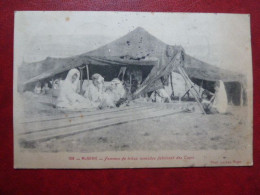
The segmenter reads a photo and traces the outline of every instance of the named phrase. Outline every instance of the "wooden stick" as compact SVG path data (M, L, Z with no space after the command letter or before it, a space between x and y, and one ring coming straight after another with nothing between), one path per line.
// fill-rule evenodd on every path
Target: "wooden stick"
M54 105L54 99L53 101L54 96L53 98L54 94L53 96L54 92L54 87L53 89L54 80L52 76L52 83L51 81L52 85L52 87L51 94L52 92L51 99L51 104Z
M173 80L172 71L170 74L170 81L172 92L173 94L174 92L173 83L172 78Z
M199 97L196 90L195 91L193 86L194 85L192 85L190 80L186 73L185 72L182 68L183 67L178 66L178 69L181 74L183 77L186 83L190 85L190 91L196 100L199 106L203 113L203 114L207 114L206 113L201 103L200 102L198 97ZM195 93L191 90L193 89L195 92Z
M242 108L243 104L243 87L241 83L240 84L240 105Z
M203 81L202 79L199 89L199 94L201 91L201 89L203 85Z
M184 98L186 94L188 94L190 90L190 88L189 88L181 98Z
M83 80L83 71L81 70L85 67L79 67L80 73L80 94L82 94L82 90Z
M193 88L196 93L199 98L200 96L199 92L195 89L195 85L190 79L183 68L181 68L182 74L185 76L186 80L191 87L189 88Z
M130 91L131 93L132 83L132 74L130 72Z
M89 76L89 67L90 66L86 65L87 77L88 83L89 85L89 79L90 81Z

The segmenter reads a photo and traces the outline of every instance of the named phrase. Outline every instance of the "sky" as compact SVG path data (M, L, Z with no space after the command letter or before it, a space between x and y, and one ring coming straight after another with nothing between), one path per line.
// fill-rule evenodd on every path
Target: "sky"
M251 76L252 74L250 23L250 16L237 14L217 14L165 13L123 12L36 12L26 11L28 12L15 12L15 42L14 46L15 54L14 64L17 66L21 65L23 61L28 62L40 61L48 57L67 57L83 53L90 51L119 38L131 31L140 26L159 39L170 45L181 45L187 54L213 65L240 73L244 73Z

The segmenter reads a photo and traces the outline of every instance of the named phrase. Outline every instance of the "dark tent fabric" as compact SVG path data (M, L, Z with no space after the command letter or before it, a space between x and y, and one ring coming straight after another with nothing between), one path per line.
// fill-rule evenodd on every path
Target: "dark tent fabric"
M161 41L152 35L142 28L138 26L138 28L124 36L108 44L88 53L82 54L82 56L90 56L103 57L110 58L115 56L124 58L125 56L134 59L156 58L160 60L158 61L165 61L165 53L167 44ZM212 81L222 80L225 82L236 81L240 82L244 82L244 77L243 75L214 66L201 61L185 53L184 62L184 67L189 77ZM164 62L158 63L163 66ZM178 46L175 47L178 48Z
M34 72L31 74L27 75L27 78L23 78L21 82L23 87L29 84L43 79L50 78L59 73L67 71L72 68L84 65L92 65L89 67L102 66L110 66L114 67L123 66L131 67L138 66L140 67L151 66L151 72L142 84L141 87L146 86L145 92L160 88L161 84L159 78L168 74L172 71L179 72L173 69L172 64L168 63L165 53L166 53L167 44L158 39L142 28L139 27L118 39L95 50L79 55L67 58L48 58L40 62L33 63L22 66L21 69ZM186 54L180 46L174 46L176 53L181 50L183 54L183 67L191 79L196 79L208 81L213 81L222 80L225 82L236 82L245 85L245 76L210 65ZM34 66L39 67L35 70L32 70Z
M118 56L122 58L129 58L138 60L148 58L157 58L159 62L157 66L152 69L151 74L147 77L151 79L149 85L154 87L147 87L144 92L155 90L162 87L162 83L157 79L153 80L153 75L161 71L161 68L169 65L169 70L171 70L171 64L168 64L166 54L165 56L167 44L157 39L157 38L150 34L142 28L138 27L138 28L124 36L108 44L93 51L81 55L100 56L104 56L107 58L111 58L114 56ZM246 83L245 75L240 74L227 70L208 64L197 59L189 55L184 52L184 63L183 67L188 75L192 80L202 80L207 81L210 83L220 80L226 82L239 83L245 87ZM208 89L208 85L203 86L208 90L214 92L211 85ZM176 51L176 52L183 49L178 46L174 46ZM148 79L146 79L141 87L148 83ZM165 71L167 72L163 72L161 76L164 74L170 74L170 72ZM173 70L177 73L179 71Z
M46 64L51 64L52 68L47 69L44 71L40 71L44 68L41 68L35 71L30 70L30 67L34 67L34 65L38 65L39 63L40 62L28 64L27 63L26 68L23 67L19 69L19 77L21 85L17 87L22 91L29 85L38 81L43 80L49 78L49 79L58 74L64 72L68 71L73 68L79 67L83 65L98 66L114 66L112 67L119 66L117 67L126 66L140 66L144 67L151 66L152 69L152 67L157 65L159 60L155 59L147 59L137 60L127 59L123 59L116 57L108 58L104 57L86 56L74 56L76 57L64 58L48 58L40 63L44 66ZM29 72L32 74L29 74L29 79L27 78L23 78L25 73L25 69ZM44 73L39 73L39 72L43 72ZM31 76L31 75L35 75L36 76ZM31 73L34 72L34 74Z
M141 85L139 90L134 94L136 95L143 94L159 89L163 87L163 82L161 81L164 77L168 78L167 76L171 74L173 71L178 72L175 65L178 65L183 66L184 51L183 50L181 47L174 47L174 53L172 57L167 60L167 63L165 60L165 63L161 63L159 66L155 66L151 71L151 72Z

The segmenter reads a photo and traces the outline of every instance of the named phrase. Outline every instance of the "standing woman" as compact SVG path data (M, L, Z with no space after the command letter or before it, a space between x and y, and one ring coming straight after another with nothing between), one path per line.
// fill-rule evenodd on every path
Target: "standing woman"
M60 108L71 109L76 109L91 108L93 107L91 103L85 98L77 93L78 85L79 84L80 72L76 69L71 69L68 73L65 80L61 83L59 96L58 97L56 106Z
M215 88L215 97L212 107L214 109L219 113L226 113L228 104L228 102L226 90L224 84L225 83L221 80L220 79L217 83L216 81Z
M220 80L215 83L215 93L211 98L210 100L207 100L208 95L205 95L205 93L202 97L202 104L206 113L211 114L221 113L222 114L226 113L227 111L228 102L226 90L223 81Z

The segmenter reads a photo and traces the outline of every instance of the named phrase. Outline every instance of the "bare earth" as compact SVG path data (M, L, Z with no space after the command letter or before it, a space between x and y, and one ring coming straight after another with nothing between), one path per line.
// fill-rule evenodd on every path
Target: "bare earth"
M21 151L42 152L93 152L116 151L145 151L150 150L154 151L165 150L217 150L221 149L225 150L246 148L249 131L245 127L247 112L247 107L230 106L228 114L201 115L195 102L187 104L195 107L195 112L183 112L168 116L142 120L85 132L83 133L58 139L53 139L43 142L38 142L32 147L22 147ZM36 96L32 94L24 94L23 97L25 104L25 115L29 118L38 114L39 116L52 115L58 115L63 112L51 107L50 98L46 96ZM177 107L181 107L187 103L176 103Z

